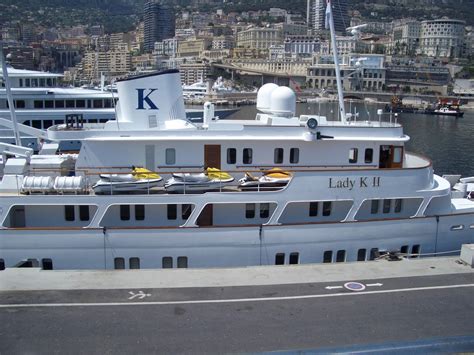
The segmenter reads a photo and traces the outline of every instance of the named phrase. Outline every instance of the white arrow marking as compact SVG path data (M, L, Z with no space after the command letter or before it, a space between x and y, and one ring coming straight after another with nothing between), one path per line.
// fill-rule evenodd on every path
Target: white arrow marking
M342 286L326 286L328 287L324 287L329 290L336 289L340 289L344 287Z
M144 299L146 297L150 297L151 295L152 294L147 294L140 290L138 293L132 292L134 291L129 291L129 294L132 296L127 299L132 300L136 298L140 299Z
M383 284L381 283L375 283L373 284L366 284L366 286L371 287L375 286L378 287L383 286Z

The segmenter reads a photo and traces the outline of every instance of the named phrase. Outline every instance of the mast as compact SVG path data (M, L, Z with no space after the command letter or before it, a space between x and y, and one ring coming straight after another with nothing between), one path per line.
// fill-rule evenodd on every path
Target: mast
M13 130L15 138L15 143L17 146L21 146L21 142L16 115L13 98L12 96L11 89L6 62L6 58L4 57L3 48L3 42L0 42L0 59L2 62L2 69L6 92L8 103L11 115L11 119L13 126Z
M331 35L331 43L333 51L333 55L335 66L337 86L339 106L339 111L341 122L346 123L346 114L344 106L343 91L341 81L340 68L338 54L337 55L336 37L334 25L333 15L332 11L331 0L327 0L326 17L326 27L327 29L329 24L329 27Z

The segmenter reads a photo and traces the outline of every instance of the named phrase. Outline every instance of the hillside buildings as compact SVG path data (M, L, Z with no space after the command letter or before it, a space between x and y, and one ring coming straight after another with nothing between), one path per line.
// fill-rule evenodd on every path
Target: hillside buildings
M174 37L175 33L175 15L174 11L170 6L158 3L154 1L148 1L144 7L144 51L152 51L154 48L154 43L165 39Z

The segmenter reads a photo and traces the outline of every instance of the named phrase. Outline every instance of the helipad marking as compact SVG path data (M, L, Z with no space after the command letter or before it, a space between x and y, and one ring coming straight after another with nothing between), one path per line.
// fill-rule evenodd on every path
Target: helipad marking
M211 304L232 303L255 302L281 301L286 300L294 300L311 299L335 297L384 294L391 293L397 293L419 291L437 290L474 287L474 283L472 284L445 285L422 287L399 289L355 292L349 293L348 292L328 294L319 294L295 296L270 297L258 298L223 299L198 300L180 301L165 301L143 302L133 302L89 303L53 303L31 304L1 304L0 308L24 308L47 307L81 307L104 306L122 306L155 305L168 305L191 304Z

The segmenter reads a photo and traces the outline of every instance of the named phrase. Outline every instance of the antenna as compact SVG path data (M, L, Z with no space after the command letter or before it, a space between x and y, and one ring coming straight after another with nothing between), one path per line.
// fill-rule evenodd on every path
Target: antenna
M340 71L339 60L337 52L336 39L332 9L331 4L331 0L327 0L326 17L326 29L329 25L331 36L331 42L333 50L333 55L335 66L337 86L338 95L339 103L339 108L340 118L343 123L346 123L346 114L344 106L343 94L343 90L342 88Z
M13 130L15 138L15 143L17 146L21 146L21 141L19 133L17 120L16 115L13 98L12 96L11 89L6 62L6 58L4 57L3 48L3 42L0 42L0 59L2 62L2 68L3 76L5 84L6 91L8 103L11 115L11 119L13 126Z

